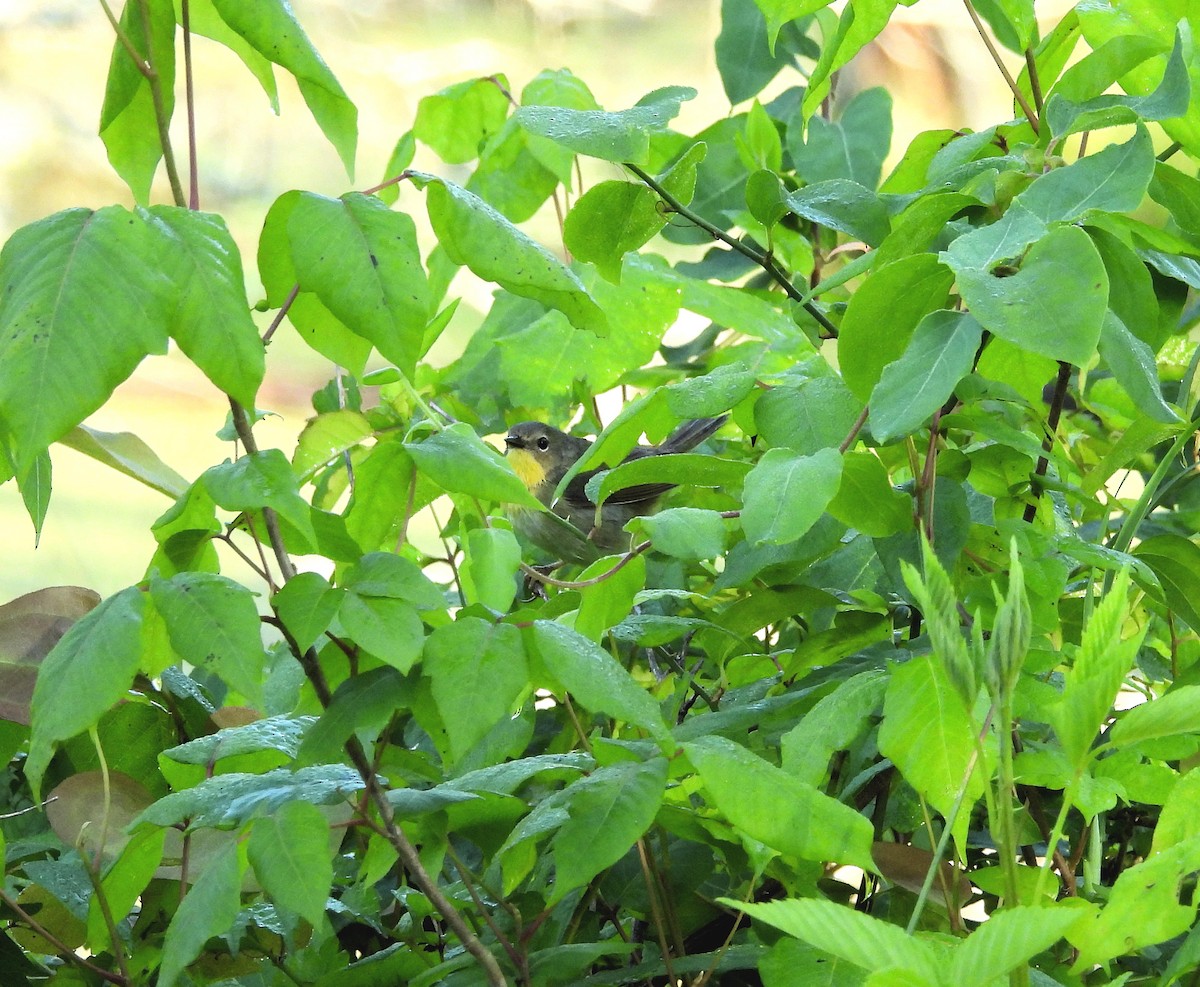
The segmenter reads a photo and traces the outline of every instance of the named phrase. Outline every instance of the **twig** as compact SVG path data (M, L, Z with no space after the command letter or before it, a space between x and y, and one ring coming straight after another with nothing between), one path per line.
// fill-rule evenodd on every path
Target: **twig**
M783 289L790 298L799 303L825 331L827 338L835 338L838 334L838 329L814 303L805 300L804 294L797 289L770 256L738 240L690 209L670 193L656 180L635 164L626 162L624 166L631 171L658 195L671 210L761 266Z
M1038 115L1020 90L1015 80L1003 62L973 5L972 0L962 0L980 36L1013 94L1015 99L1030 123L1031 127L1035 134L1040 134L1040 124Z

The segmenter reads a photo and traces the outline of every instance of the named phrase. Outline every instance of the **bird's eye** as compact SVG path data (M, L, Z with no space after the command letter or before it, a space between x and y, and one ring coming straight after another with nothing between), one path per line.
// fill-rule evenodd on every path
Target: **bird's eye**
M550 446L550 442L547 436L540 436L537 441L537 446L540 451L547 451Z

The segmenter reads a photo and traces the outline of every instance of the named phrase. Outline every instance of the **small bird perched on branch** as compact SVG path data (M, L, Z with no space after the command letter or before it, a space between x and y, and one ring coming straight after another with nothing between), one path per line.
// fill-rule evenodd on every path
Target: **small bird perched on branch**
M600 513L600 524L596 524L596 504L585 494L588 481L605 467L580 472L572 478L557 501L552 503L554 491L569 469L591 448L591 440L569 435L543 422L532 421L515 424L505 437L508 459L530 492L558 516L510 505L509 514L515 529L535 544L563 560L585 565L603 554L622 553L630 548L630 534L622 529L631 518L653 513L662 494L676 485L675 481L646 483L618 489L605 500ZM625 463L649 457L688 452L716 432L729 416L687 421L657 446L637 446L621 462Z

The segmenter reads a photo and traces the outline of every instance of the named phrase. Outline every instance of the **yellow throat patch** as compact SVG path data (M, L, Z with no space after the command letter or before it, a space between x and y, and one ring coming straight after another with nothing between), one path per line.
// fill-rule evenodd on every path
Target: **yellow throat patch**
M546 470L540 461L526 449L514 448L509 450L507 457L511 463L514 470L526 487L532 492L542 485L546 478Z

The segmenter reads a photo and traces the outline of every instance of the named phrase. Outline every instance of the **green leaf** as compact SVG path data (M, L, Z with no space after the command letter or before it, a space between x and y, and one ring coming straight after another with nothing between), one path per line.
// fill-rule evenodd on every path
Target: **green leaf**
M213 384L251 410L265 371L265 349L249 313L240 253L222 218L215 215L179 207L155 206L139 213L162 244L158 262L173 284L170 333L186 356L203 371Z
M306 193L290 191L280 196L267 212L260 238L257 258L259 274L266 292L266 303L274 308L281 308L290 300L288 318L306 344L327 358L355 375L361 375L372 348L370 340L356 334L334 315L314 290L300 290L299 275L293 255L290 219ZM316 285L322 285L323 268L319 265L316 270L305 272L307 276L316 278Z
M467 532L465 542L465 557L459 569L467 604L480 603L498 613L505 613L513 602L517 589L517 575L521 558L520 546L515 536L510 530L499 528L477 528Z
M937 956L930 943L909 935L900 927L827 900L817 899L787 899L764 903L749 903L723 898L725 904L745 912L754 919L768 924L867 971L904 971L920 978L916 983L937 984L942 982L938 974ZM912 984L913 980L885 981L871 982Z
M661 804L667 779L667 760L661 756L642 763L627 762L600 768L565 789L568 817L552 841L556 880L547 902L558 902L572 890L583 887L597 875L626 855L652 824Z
M1073 972L1091 968L1095 964L1172 938L1185 932L1195 919L1196 904L1180 900L1182 885L1187 876L1200 867L1200 840L1195 838L1165 850L1122 871L1113 886L1104 907L1093 920L1072 930L1071 942L1080 951Z
M502 76L470 80L452 85L419 100L413 130L415 137L430 147L448 164L464 164L477 158L485 141L503 126L508 115L509 101L506 94L507 80Z
M841 482L836 494L828 506L829 513L843 523L873 538L885 537L912 529L914 505L912 497L894 488L885 468L875 454L863 451L846 453L843 457Z
M435 629L427 639L422 667L431 682L431 691L449 741L451 761L458 762L503 719L511 716L517 700L528 687L528 670L519 630L509 624L495 624L476 617L461 617L455 622Z
M832 75L846 64L887 26L899 0L860 0L844 8L831 38L826 30L820 57L809 77L803 103L803 112L806 119L811 117L829 93Z
M349 410L337 410L318 415L307 422L297 441L297 447L292 459L293 471L301 482L309 480L319 470L373 435L374 430L368 418L360 412Z
M189 829L206 827L233 828L258 815L271 814L290 801L300 800L317 805L330 805L344 801L365 786L357 771L347 765L329 764L302 768L295 771L279 768L261 774L229 773L208 778L192 788L169 794L148 807L128 828L132 831L143 825L169 827L187 821Z
M99 127L99 133L114 169L130 188L137 202L144 203L149 199L152 180L162 155L162 147L151 81L131 57L122 39L127 40L134 48L142 65L152 63L161 90L162 110L167 122L173 116L175 80L175 10L171 0L152 0L146 4L124 5L119 22L120 38L114 40ZM148 25L142 15L149 15Z
M657 90L644 97L632 108L618 112L543 105L523 105L515 112L515 120L529 132L546 138L579 153L613 162L629 162L641 165L648 163L650 134L665 129L668 122L678 114L681 102L695 98L696 90L686 87L673 86Z
M276 904L297 913L316 928L321 925L333 878L333 869L329 851L329 823L315 806L299 801L286 803L270 815L254 820L247 844L247 854L259 882Z
M354 642L387 664L404 673L409 672L420 656L425 640L422 622L413 605L404 600L378 596L361 595L353 590L348 590L340 605L338 617L346 632Z
M377 734L408 701L408 688L399 672L386 666L352 676L339 685L329 705L315 723L306 731L295 756L296 767L332 762L342 756L342 746L352 734L359 733L365 736Z
M932 656L913 659L893 669L884 704L884 718L879 730L879 748L881 753L892 760L905 778L941 814L948 815L959 792L965 785L970 805L981 793L984 786L978 766L968 774L968 768L974 759L974 726L941 661ZM957 825L964 826L967 820L961 815Z
M1152 699L1131 708L1122 714L1108 735L1107 740L1112 746L1120 748L1157 738L1195 734L1197 730L1195 712L1200 694L1200 686L1185 685L1175 687L1160 697Z
M209 766L224 758L265 751L277 751L290 759L296 757L302 737L317 719L312 716L275 715L240 726L223 728L215 733L200 737L161 752L160 756L180 763Z
M1139 410L1152 420L1170 424L1180 422L1180 416L1163 399L1159 382L1157 366L1152 349L1129 330L1116 314L1109 310L1105 317L1099 342L1100 355Z
M1154 171L1155 162L1154 151L1149 134L1144 126L1139 126L1133 136L1124 144L1112 144L1065 167L1054 169L1040 176L1013 200L1046 223L1076 220L1092 210L1127 212L1135 210L1142 202Z
M896 437L907 435L921 427L952 396L955 386L971 371L983 332L977 321L968 314L951 310L939 310L924 317L917 326L902 356L884 369L879 382L872 392L869 403L871 432L878 441L885 443Z
M906 257L872 271L851 298L843 317L839 335L839 364L846 386L864 403L880 379L884 368L902 356L916 327L925 316L945 306L954 275L933 254L922 253Z
M828 777L831 757L836 751L848 748L856 738L867 731L870 717L877 714L885 693L887 678L881 671L865 671L846 680L802 717L798 724L782 735L780 743L783 770L805 784L820 788Z
M1110 591L1103 596L1088 622L1072 667L1066 678L1061 701L1052 712L1052 721L1067 759L1077 773L1082 771L1099 730L1107 718L1122 682L1132 664L1145 630L1121 641L1121 629L1128 615L1127 595L1130 581L1128 572L1122 571L1116 578Z
M724 553L729 537L729 522L716 511L682 507L665 510L654 515L641 517L637 522L639 527L652 542L655 550L675 558L695 560L716 558Z
M623 255L640 247L666 225L667 219L658 195L645 185L618 181L608 181L596 184L583 194L567 214L563 229L564 244L576 259L595 263L605 278L614 283L620 282ZM706 145L696 142L658 179L664 189L682 201L689 201L695 189L697 164L705 157Z
M673 747L669 732L656 702L609 653L582 635L560 624L541 620L533 622L531 634L533 648L558 692L568 692L583 708L596 713L602 713L643 728L661 744Z
M808 785L724 737L712 736L684 744L685 753L698 772L709 800L731 824L746 835L788 855L811 861L835 861L875 870L870 854L872 832L869 820L843 804Z
M262 677L265 655L261 635L260 622L253 595L248 589L221 575L198 572L184 572L168 580L151 579L150 591L155 608L165 621L173 650L186 661L196 666L207 667L254 706L261 701Z
M775 171L762 169L752 173L746 183L746 201L752 217L769 230L792 211L787 200L787 191Z
M164 987L174 987L184 970L201 952L207 941L232 927L241 909L240 893L243 873L246 867L245 852L238 843L230 842L220 847L181 902L168 927L162 944L162 960L157 982Z
M965 939L956 944L947 980L952 983L979 984L990 983L1022 965L1057 942L1080 918L1079 910L1072 908L1013 906L999 910Z
M1155 69L1147 67L1148 63L1158 64L1166 47L1154 39L1137 34L1125 27L1121 33L1098 45L1093 41L1094 50L1066 71L1048 95L1044 115L1052 133L1058 138L1081 131L1152 120L1167 120L1185 115L1189 105L1191 85L1183 49L1182 33L1176 32L1174 43L1157 86L1151 92L1146 73L1154 74ZM1145 94L1122 95L1105 92L1116 81L1121 81L1127 92L1141 88Z
M892 136L892 95L880 86L858 92L845 106L836 122L815 115L808 123L807 137L804 133L804 121L799 113L788 123L788 146L798 173L807 183L817 183L835 179L848 179L869 190L877 188Z
M847 179L832 179L808 185L788 195L786 202L793 212L813 222L848 234L873 246L879 246L890 230L890 220L886 208L876 194L854 181Z
M862 404L848 389L840 377L831 375L801 381L797 384L781 384L760 394L754 406L754 421L762 439L771 446L791 448L797 452L810 455L826 448L837 446L846 438L862 410Z
M480 278L497 283L512 293L537 300L564 313L575 327L603 335L608 333L608 319L575 274L544 247L529 237L476 195L450 182L430 176L422 176L428 183L426 190L429 217L440 244L455 263L466 266Z
M964 261L958 240L939 256L956 272L959 292L982 327L1027 350L1076 365L1087 364L1095 353L1107 307L1108 280L1104 265L1092 241L1084 231L1074 225L1053 228L1034 243L1022 257L1009 258L1012 273L998 264L984 269Z
M766 452L746 477L742 526L751 544L769 543L782 544L798 539L810 529L822 515L837 492L841 481L842 458L836 449L828 448L809 456L799 455L788 449L773 449Z
M32 697L30 747L25 772L36 794L55 744L68 739L96 724L103 713L124 697L137 673L142 654L142 629L146 603L144 593L138 587L130 587L106 599L72 625L41 663Z
M121 854L103 876L101 891L110 916L125 916L129 914L155 874L162 860L166 830L148 830L134 836L126 845ZM92 896L88 910L88 942L94 951L99 952L111 947L110 933L101 903L100 893Z
M378 596L410 601L419 611L444 610L446 602L442 592L414 562L390 552L373 552L365 555L353 566L346 570L341 579L342 587L365 597Z
M187 481L159 458L155 452L135 434L128 432L113 433L100 431L85 425L79 425L59 439L60 443L115 469L174 499L183 496L189 489Z
M1187 622L1195 630L1200 626L1200 546L1182 536L1173 534L1163 534L1143 540L1134 550L1134 555L1152 569L1162 585L1168 606Z
M573 626L576 631L598 642L603 642L606 633L634 610L636 596L646 586L646 564L644 556L637 556L624 565L620 556L608 556L591 563L580 575L580 581L592 580L606 574L611 574L594 585L581 588L579 609Z
M229 511L245 512L271 508L313 542L316 538L308 503L299 495L296 481L289 463L281 451L276 448L241 456L239 460L208 468L201 477L201 482L218 506Z
M780 24L775 19L770 29L763 12L753 0L721 0L721 29L715 43L716 64L726 96L731 104L735 105L755 96L787 65L792 64L794 59L791 53L775 46Z
M643 245L666 224L666 218L659 209L659 197L645 185L621 181L605 181L592 186L584 193L567 214L563 230L564 244L576 259L595 264L609 281L617 282L620 278L621 262L624 254Z
M41 452L99 408L147 355L165 352L171 320L170 283L160 271L164 241L136 215L116 205L98 211L73 208L17 230L0 251L0 362L6 370L0 378L0 436L17 476L23 475Z
M683 476L688 485L703 487L736 487L749 472L749 464L696 453L671 453L635 459L620 465L590 480L587 488L590 497L594 491L601 504L617 491L643 483L672 482Z
M490 446L483 442L467 424L459 422L432 434L419 442L404 443L420 471L446 490L480 498L495 503L510 503L542 509L540 505L513 471L509 463Z
M264 57L292 74L303 98L321 131L337 151L348 174L353 176L357 128L357 110L305 34L286 0L266 0L260 3L246 4L239 0L210 0L227 25Z
M397 366L406 376L411 376L423 347L424 333L432 312L426 275L420 261L415 225L408 215L391 210L377 198L352 192L336 200L311 193L299 193L287 214L286 230L296 282L302 291L313 294L336 319L354 333L371 342L383 357Z

